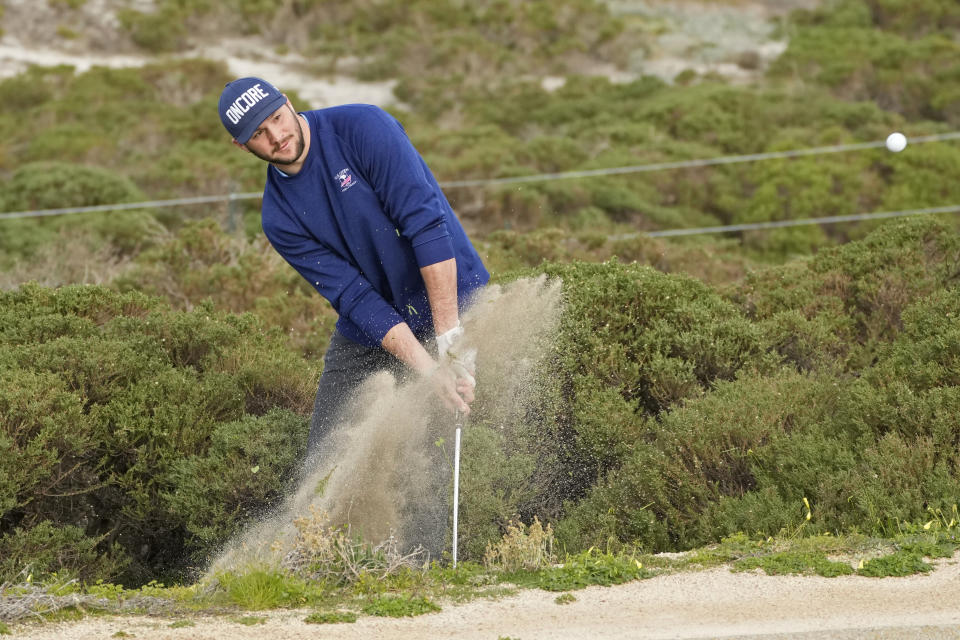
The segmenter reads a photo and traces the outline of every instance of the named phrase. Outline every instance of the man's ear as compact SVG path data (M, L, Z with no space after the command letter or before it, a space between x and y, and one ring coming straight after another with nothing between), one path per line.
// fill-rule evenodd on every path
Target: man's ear
M235 139L232 139L232 144L236 146L238 148L242 150L247 151L247 148L245 144L239 142Z

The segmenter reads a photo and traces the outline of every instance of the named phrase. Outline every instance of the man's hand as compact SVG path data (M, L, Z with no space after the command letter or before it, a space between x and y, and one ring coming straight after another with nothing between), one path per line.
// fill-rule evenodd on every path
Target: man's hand
M475 365L477 352L475 348L464 347L463 341L463 328L459 325L442 334L438 335L436 339L439 358L442 364L448 364L458 379L464 381L471 389L471 399L473 395L472 390L476 388L475 371Z
M466 416L469 412L469 403L474 399L472 375L470 380L459 379L454 370L448 353L437 363L420 342L416 339L406 323L399 323L388 332L381 343L384 348L419 374L429 379L434 392L438 395L445 406L452 411L459 410Z
M463 416L469 415L470 411L469 403L474 401L474 388L472 384L463 379L456 376L451 367L439 364L429 376L433 389L448 410L452 411L459 410Z
M476 350L465 348L463 344L463 332L458 319L457 276L456 260L451 258L421 268L437 336L438 357L440 369L455 380L453 388L446 387L446 392L452 392L460 397L459 406L444 400L449 408L458 408L465 414L464 407L474 399Z

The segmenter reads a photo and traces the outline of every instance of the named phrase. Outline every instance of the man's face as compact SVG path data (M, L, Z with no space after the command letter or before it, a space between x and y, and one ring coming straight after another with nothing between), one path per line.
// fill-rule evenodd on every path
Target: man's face
M263 121L244 146L249 151L262 160L279 165L291 165L300 160L304 152L305 142L299 118L288 101Z

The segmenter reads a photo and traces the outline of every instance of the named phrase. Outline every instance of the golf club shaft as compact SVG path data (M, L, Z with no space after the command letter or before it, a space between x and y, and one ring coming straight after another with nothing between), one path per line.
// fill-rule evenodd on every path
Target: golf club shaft
M453 567L456 568L458 557L458 523L459 501L459 475L462 419L461 414L457 410L455 424L454 476L453 501L453 521L452 544L452 559Z

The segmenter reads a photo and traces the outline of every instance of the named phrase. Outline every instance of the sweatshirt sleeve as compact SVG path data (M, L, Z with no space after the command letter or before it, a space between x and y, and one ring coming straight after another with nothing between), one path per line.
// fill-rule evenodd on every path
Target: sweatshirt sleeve
M348 319L377 344L380 344L388 331L403 320L399 313L377 292L357 268L312 238L272 225L264 225L265 234L278 253L325 298L329 301L339 315Z
M401 235L411 243L419 268L455 257L452 239L447 228L445 212L448 206L420 154L413 146L399 122L380 108L371 106L363 111L358 126L354 128L352 143L363 171L384 206L386 213L396 225Z

